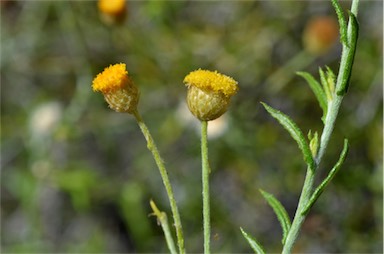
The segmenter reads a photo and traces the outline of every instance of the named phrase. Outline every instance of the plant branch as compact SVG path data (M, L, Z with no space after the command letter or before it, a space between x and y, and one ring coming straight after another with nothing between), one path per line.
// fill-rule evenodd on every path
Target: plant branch
M166 213L159 210L153 200L150 200L150 205L162 228L164 233L169 250L171 254L177 254L177 253L173 239L171 233L168 223L168 221Z
M308 168L307 171L298 205L293 222L284 245L282 253L286 254L290 253L299 233L301 227L305 219L307 214L303 212L309 201L313 191L313 184L315 175L325 153L332 133L333 131L341 103L344 97L346 90L343 94L334 93L333 100L329 101L327 115L325 121L324 128L321 137L319 152L315 158L315 170L313 171ZM343 77L350 76L354 59L349 57L356 49L356 43L353 43L353 37L357 34L353 34L352 17L350 17L347 36L349 47L347 45L343 45L340 67L336 85L336 92L339 88L349 84L343 84L343 82L349 82L349 77L346 81ZM356 16L358 11L358 4L359 0L353 0L351 11L354 16Z
M143 121L141 116L137 110L133 113L141 130L147 142L147 147L151 152L154 158L160 172L169 200L173 216L174 224L176 229L176 233L178 242L179 252L181 254L185 254L184 240L181 222L179 213L178 209L172 188L164 163L160 155L156 145L151 135L149 130L146 125Z

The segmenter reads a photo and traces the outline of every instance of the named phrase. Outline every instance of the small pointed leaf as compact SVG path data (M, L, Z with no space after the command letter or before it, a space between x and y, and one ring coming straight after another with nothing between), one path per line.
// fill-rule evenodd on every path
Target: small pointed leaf
M333 101L333 95L329 86L329 84L326 75L322 69L320 68L319 67L319 72L321 84L325 92L328 101L329 103L332 99Z
M157 221L161 226L163 230L165 237L167 245L171 254L177 254L177 253L173 238L170 230L168 221L167 216L165 212L160 211L152 199L150 201L150 205L154 213L151 215L155 215L156 216L158 221Z
M313 135L310 131L308 134L308 137L310 141L310 144L309 144L312 154L312 155L314 158L317 154L319 146L319 142L318 135L317 130Z
M312 75L306 72L297 72L298 75L302 77L306 80L318 101L321 108L322 108L323 112L323 116L322 119L324 123L327 112L327 97L324 91L321 86Z
M246 240L247 240L249 244L254 251L255 253L260 254L265 254L265 252L262 246L251 236L247 233L240 227L241 232Z
M260 191L263 196L268 203L272 208L277 216L278 219L281 225L283 233L282 244L284 245L287 236L291 226L291 222L290 220L287 212L281 203L271 194L264 191L260 189Z
M348 41L347 38L347 26L344 15L343 11L338 1L339 0L332 0L332 4L336 12L338 19L340 30L340 39L342 43L348 47L349 47Z
M264 107L271 115L273 117L289 132L292 137L297 143L303 154L304 160L310 168L312 170L314 170L314 160L309 146L302 132L296 124L286 115L262 102L261 103Z
M326 72L326 77L329 89L330 89L330 93L333 95L335 88L336 77L334 73L330 67L326 66L325 66L327 71Z
M347 138L344 141L344 146L338 161L332 169L328 174L328 175L316 189L312 195L305 208L302 212L302 216L303 215L307 214L310 209L317 200L324 190L325 188L328 184L333 178L339 170L344 162L346 158L348 151L349 147Z

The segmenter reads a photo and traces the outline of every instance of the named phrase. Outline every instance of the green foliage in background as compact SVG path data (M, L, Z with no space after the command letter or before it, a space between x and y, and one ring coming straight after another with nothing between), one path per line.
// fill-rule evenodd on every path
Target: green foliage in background
M152 198L161 210L171 215L163 185L151 155L133 118L108 110L106 103L90 89L93 76L112 63L124 62L141 92L140 110L165 159L182 219L188 252L202 252L202 220L199 124L190 119L184 104L186 92L182 82L186 73L198 68L217 70L236 78L240 88L222 122L223 129L219 128L209 136L211 209L212 249L216 252L250 252L250 247L243 237L256 236L269 253L281 250L281 227L259 189L272 193L285 208L289 218L293 218L303 180L302 157L291 137L268 115L259 102L264 101L292 117L302 130L312 129L312 138L321 130L324 104L319 108L317 99L325 99L323 94L312 95L310 90L325 84L330 74L329 69L335 70L339 65L341 46L337 43L325 53L314 55L306 51L302 38L305 26L312 17L322 15L337 17L330 3L321 1L212 1L129 1L127 16L121 25L103 23L95 1L1 1L1 246L4 253L58 252L63 253L168 252L163 233L152 213L149 202ZM361 1L359 8L359 39L348 94L344 99L323 167L331 169L338 160L344 137L349 139L349 154L341 169L308 215L294 252L382 253L382 131L382 71L383 5L381 1ZM326 176L325 171L315 182L317 187ZM312 86L305 84L313 78L321 82ZM349 9L349 3L340 2L344 10ZM318 66L329 65L319 73Z

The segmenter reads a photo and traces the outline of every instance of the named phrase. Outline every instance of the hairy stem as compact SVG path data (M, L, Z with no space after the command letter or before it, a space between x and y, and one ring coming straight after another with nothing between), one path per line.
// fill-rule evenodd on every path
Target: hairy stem
M302 211L309 200L311 196L313 186L314 178L314 172L316 172L312 170L308 167L301 195L299 201L295 216L285 242L282 253L287 254L291 253L291 250L298 236L301 227L306 217L307 216L302 214Z
M333 100L329 101L328 110L321 138L319 151L315 159L315 170L313 171L308 168L307 171L297 209L283 249L282 253L285 254L291 253L292 248L298 236L301 227L306 217L306 213L303 213L306 206L313 192L313 184L317 170L325 153L332 133L334 128L337 117L344 94L338 96L335 92ZM336 89L342 85L343 80L342 78L345 74L345 72L351 71L351 68L347 68L353 64L347 61L350 50L355 50L355 48L348 48L347 46L343 45L340 67L336 85ZM351 11L354 15L357 15L358 9L358 4L359 0L353 0ZM348 40L351 40L352 35L351 28L351 21L349 21L348 28Z
M151 152L154 158L160 172L160 174L168 196L170 204L177 236L179 251L180 254L185 254L184 240L181 222L179 213L178 209L172 188L169 178L168 179L168 174L163 161L160 155L156 145L151 135L149 130L146 125L143 121L141 115L136 111L133 113L142 132L147 142L147 147Z
M201 144L202 166L202 185L203 207L203 215L204 237L204 254L210 254L210 208L209 185L209 175L210 171L208 157L208 150L207 133L207 129L208 121L201 121Z

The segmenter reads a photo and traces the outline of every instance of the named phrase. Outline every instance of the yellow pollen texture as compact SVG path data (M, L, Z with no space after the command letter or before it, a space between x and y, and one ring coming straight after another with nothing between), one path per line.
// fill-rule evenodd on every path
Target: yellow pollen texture
M103 93L105 93L119 89L123 88L128 85L130 85L130 80L128 76L128 72L126 69L126 65L122 63L118 64L108 66L110 67L105 68L103 72L98 74L94 80L93 81L92 85L93 91L99 91Z
M237 81L230 77L222 74L216 71L212 71L204 70L199 69L190 73L185 77L184 82L187 86L194 86L204 90L208 90L216 92L221 92L228 97L233 95L238 91Z

